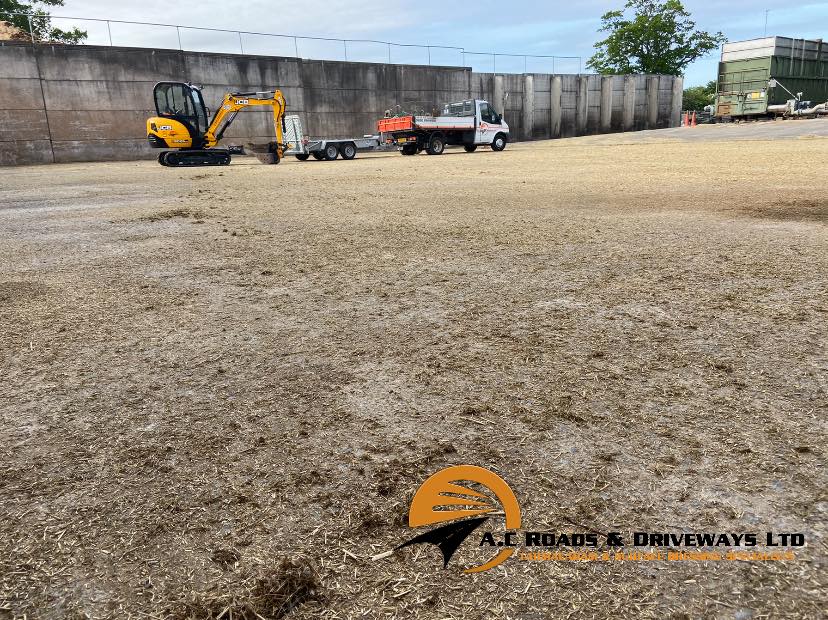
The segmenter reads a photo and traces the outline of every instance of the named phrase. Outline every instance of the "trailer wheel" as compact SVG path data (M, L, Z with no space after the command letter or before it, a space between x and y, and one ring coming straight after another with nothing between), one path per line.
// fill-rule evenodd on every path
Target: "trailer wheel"
M341 155L344 160L352 160L356 155L357 150L355 144L351 142L348 142L340 146L339 151Z
M315 160L320 161L325 159L325 154L321 151L314 151L310 154Z
M469 153L470 153L474 152L477 148L477 145L464 145L464 150Z
M401 152L403 155L412 156L417 154L418 150L416 144L407 144L402 147Z
M337 158L339 154L339 150L335 144L330 144L325 147L324 153L324 158L329 161L333 161Z
M432 136L427 148L427 153L430 155L438 155L442 154L444 150L445 144L441 136Z
M507 143L507 139L505 135L501 133L498 133L491 144L492 151L501 151L505 149Z
M309 159L310 155L309 153L301 153L295 155L296 159L300 161L305 161Z

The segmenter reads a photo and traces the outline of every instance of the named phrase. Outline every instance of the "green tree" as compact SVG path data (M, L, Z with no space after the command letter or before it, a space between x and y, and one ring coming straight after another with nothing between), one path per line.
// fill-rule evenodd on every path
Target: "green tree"
M726 40L722 32L712 33L699 30L680 0L628 0L623 10L610 11L602 16L602 26L598 31L609 33L606 38L595 44L596 52L587 63L587 67L604 74L621 74L638 73L680 75L688 64L715 49ZM625 14L632 9L630 18Z
M70 30L63 30L52 26L47 7L64 6L64 0L37 0L30 2L19 2L15 0L0 0L0 21L7 21L17 28L33 37L36 42L53 42L71 44L78 44L87 38L87 31L82 31L75 27ZM31 26L29 19L26 15L15 15L19 13L31 14Z
M695 111L703 111L705 106L714 104L717 90L717 82L714 80L709 82L704 86L691 87L684 90L683 95L683 102L682 106L684 110Z

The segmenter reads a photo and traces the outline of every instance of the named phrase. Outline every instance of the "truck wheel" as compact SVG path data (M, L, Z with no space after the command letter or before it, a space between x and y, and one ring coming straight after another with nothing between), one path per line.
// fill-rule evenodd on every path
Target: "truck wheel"
M491 147L493 151L501 151L505 149L507 143L507 139L505 135L499 132L495 137L492 143L491 142Z
M354 143L349 142L342 145L339 149L340 154L344 160L350 160L354 159L357 151L356 147Z
M445 145L442 137L438 136L433 136L429 142L427 152L430 155L439 155L443 153Z
M323 152L319 151L315 151L311 153L311 155L315 160L320 161L326 158Z
M339 154L339 150L335 144L330 144L325 147L324 153L324 158L329 161L333 161L337 158Z
M477 149L477 145L464 145L464 150L469 153L473 152Z
M295 155L296 159L300 161L305 161L309 159L310 155L309 153L301 153Z
M417 148L416 144L407 144L402 147L401 152L403 155L412 156L417 154Z

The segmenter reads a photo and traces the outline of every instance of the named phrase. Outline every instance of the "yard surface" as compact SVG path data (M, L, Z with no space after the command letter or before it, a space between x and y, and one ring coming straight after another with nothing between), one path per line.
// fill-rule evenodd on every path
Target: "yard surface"
M825 420L828 406L828 120L791 122L772 141L751 126L712 127L510 145L504 153L448 151L441 157L360 154L353 162L286 161L276 167L239 157L228 168L166 169L151 161L0 169L0 618L379 618L540 620L546 618L816 618L824 611L826 530ZM524 528L557 532L758 532L800 532L807 542L790 561L602 562L510 561L478 576L461 572L480 539L473 535L445 570L436 547L418 546L372 561L413 535L406 522L409 500L424 479L445 466L466 463L488 467L506 479L521 503Z

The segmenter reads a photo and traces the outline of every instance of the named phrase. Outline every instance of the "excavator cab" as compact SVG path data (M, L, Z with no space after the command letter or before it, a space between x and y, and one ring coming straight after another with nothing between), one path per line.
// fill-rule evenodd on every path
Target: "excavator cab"
M169 149L159 154L158 161L165 166L187 166L226 165L230 163L231 150L226 148L216 148L224 133L241 109L251 106L269 106L273 108L276 141L267 146L268 163L277 163L282 158L284 147L282 143L283 119L286 103L280 90L246 93L227 93L213 119L209 119L209 111L205 104L200 88L190 83L165 81L156 84L153 93L157 116L147 119L147 139L152 148Z
M199 88L183 82L160 82L154 86L154 99L157 116L148 120L148 142L155 148L202 148L204 144L204 136L208 127L207 111Z

